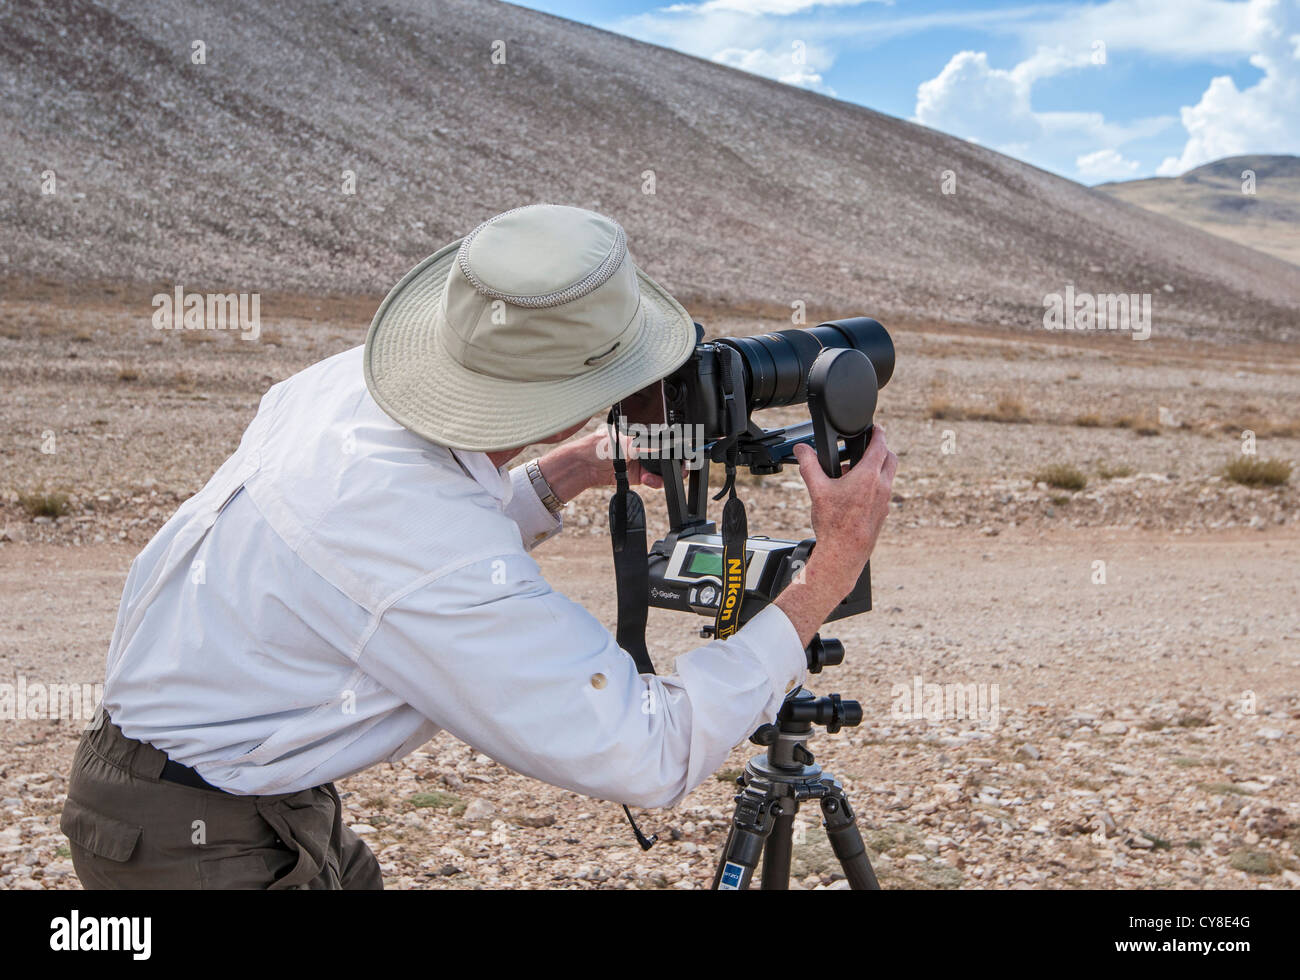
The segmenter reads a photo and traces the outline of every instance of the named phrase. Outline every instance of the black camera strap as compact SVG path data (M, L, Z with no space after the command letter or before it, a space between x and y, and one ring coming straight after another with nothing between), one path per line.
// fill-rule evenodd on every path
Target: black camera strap
M743 600L746 571L745 555L748 536L746 510L736 491L738 440L744 429L744 416L741 399L737 398L732 356L726 356L720 361L724 412L728 430L719 447L724 453L726 483L713 499L718 500L725 494L728 498L723 510L721 531L723 545L722 568L722 593L715 621L715 637L726 640L738 630Z
M645 509L640 496L631 489L627 474L627 462L623 456L618 426L622 404L616 404L609 413L610 443L617 487L609 503L609 521L616 578L618 615L616 635L619 645L631 655L640 673L656 673L649 657L645 637L648 616L649 570Z
M746 510L736 491L734 456L729 456L727 463L727 482L730 492L722 514L723 569L722 580L723 588L715 623L715 636L720 639L727 639L737 631L744 594L746 571L745 555L748 536Z
M620 403L613 406L607 419L616 485L609 506L609 521L616 578L618 613L616 635L618 645L631 655L639 673L655 674L655 668L649 657L645 637L648 614L649 568L644 505L639 495L631 490L619 435ZM647 851L657 841L657 835L647 836L640 830L628 806L624 804L623 809L640 847Z

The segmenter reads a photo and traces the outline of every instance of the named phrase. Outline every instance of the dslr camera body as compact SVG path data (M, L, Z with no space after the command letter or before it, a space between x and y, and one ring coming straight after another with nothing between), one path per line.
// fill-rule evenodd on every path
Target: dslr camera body
M842 458L858 459L869 439L878 390L890 380L894 367L894 344L883 326L874 319L863 316L824 322L810 329L788 329L760 336L704 341L704 328L696 323L697 343L691 357L661 383L657 397L639 397L626 403L643 467L663 477L671 531L649 548L649 605L712 617L736 590L724 567L724 540L708 517L710 463L728 464L728 484L714 500L730 489L736 468L744 467L759 475L779 473L786 463L797 463L792 450L801 442L815 446L826 471L837 476ZM793 541L746 535L740 623L764 608L799 574L816 544L815 539ZM808 403L810 419L792 426L764 429L752 419L762 409ZM869 566L864 566L857 583L828 619L835 620L871 609ZM712 635L712 627L704 626L701 634ZM653 434L643 445L640 433Z

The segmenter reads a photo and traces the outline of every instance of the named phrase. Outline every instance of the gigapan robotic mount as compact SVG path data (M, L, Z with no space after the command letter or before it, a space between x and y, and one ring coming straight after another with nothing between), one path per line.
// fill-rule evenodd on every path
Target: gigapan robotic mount
M661 406L641 404L639 422L661 423L659 437L637 451L644 467L664 477L670 532L648 549L647 567L630 560L627 533L639 531L644 542L644 513L623 482L611 505L611 529L620 581L620 643L636 657L636 638L623 625L639 616L641 664L644 660L644 603L713 618L701 635L726 637L779 595L797 576L815 547L815 539L789 541L749 535L735 487L735 471L742 465L757 474L771 474L796 461L792 448L800 442L813 445L825 473L838 478L844 461L859 462L870 440L878 393L894 372L894 348L888 334L876 320L860 317L827 322L809 330L786 330L761 337L705 342L698 323L695 354L663 382ZM788 694L775 723L762 726L749 739L767 750L751 759L740 778L731 828L713 883L718 890L747 889L762 857L761 887L768 890L788 888L794 821L803 801L818 800L828 836L852 889L878 889L852 809L840 783L817 765L806 743L818 725L831 733L862 722L861 706L834 693L820 698L801 686ZM762 429L751 420L752 412L764 407L808 403L810 420L788 428ZM866 564L852 590L827 618L831 621L871 610L870 575ZM711 463L725 463L728 480L716 500L729 493L721 534L707 516ZM817 634L806 649L810 674L843 661L843 644ZM639 610L632 607L623 572L646 584ZM733 603L738 607L729 628L724 627ZM635 507L617 503L620 496L633 498Z

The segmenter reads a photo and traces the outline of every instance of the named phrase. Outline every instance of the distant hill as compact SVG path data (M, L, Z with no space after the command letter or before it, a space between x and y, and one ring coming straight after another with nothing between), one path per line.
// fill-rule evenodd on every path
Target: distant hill
M1104 184L1096 188L1117 198L1300 265L1300 157L1288 155L1255 155L1230 157L1204 165L1175 178L1156 178ZM1243 192L1245 170L1255 174L1254 195Z
M785 311L804 301L810 317L860 313L1042 330L1043 297L1072 283L1079 292L1154 294L1155 333L1230 341L1237 338L1300 339L1300 282L1288 264L959 139L844 102L564 20L490 0L231 0L206 6L187 0L64 0L3 5L0 14L0 278L105 279L139 282L144 312L155 283L179 283L190 289L310 290L381 294L421 258L496 212L543 199L604 210L625 224L637 262L691 304ZM56 172L57 194L40 193L46 171ZM344 194L344 171L355 173L355 194ZM203 41L205 64L192 61L195 40Z

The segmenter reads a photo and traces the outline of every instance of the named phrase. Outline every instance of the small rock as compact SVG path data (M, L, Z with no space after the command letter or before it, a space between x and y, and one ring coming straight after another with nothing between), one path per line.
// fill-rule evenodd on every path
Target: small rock
M492 803L483 798L477 798L470 802L466 808L463 815L464 819L471 822L490 819L495 813L495 808Z
M1098 730L1101 735L1122 735L1128 732L1129 728L1128 724L1122 721L1116 720L1113 720L1102 723Z

